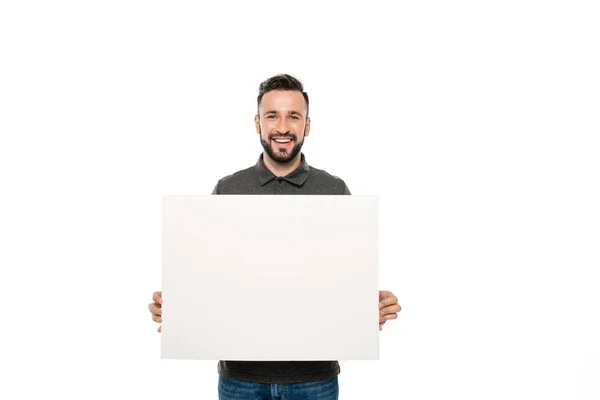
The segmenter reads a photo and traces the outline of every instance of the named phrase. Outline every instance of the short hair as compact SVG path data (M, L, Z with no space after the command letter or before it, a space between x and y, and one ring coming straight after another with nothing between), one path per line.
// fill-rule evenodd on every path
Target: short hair
M304 91L302 83L296 78L287 74L280 74L269 78L261 83L259 87L259 93L257 99L257 110L264 95L269 92L274 90L295 91L301 92L305 100L307 108L307 117L308 115L309 101L308 94Z

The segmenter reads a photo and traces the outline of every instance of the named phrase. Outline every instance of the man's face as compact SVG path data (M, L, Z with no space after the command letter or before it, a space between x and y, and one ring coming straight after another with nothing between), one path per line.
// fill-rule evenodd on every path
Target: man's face
M264 95L259 106L259 115L255 116L256 131L260 136L261 144L270 158L279 163L287 163L293 160L299 153L303 144L304 137L309 135L310 127L310 120L307 116L306 104L302 93L298 91L273 90Z

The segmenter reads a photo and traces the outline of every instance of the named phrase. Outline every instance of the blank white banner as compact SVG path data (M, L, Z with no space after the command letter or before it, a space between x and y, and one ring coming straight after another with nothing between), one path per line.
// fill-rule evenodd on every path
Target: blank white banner
M190 196L163 196L163 315L161 357L173 359L232 360L379 360L378 267L378 196L240 195Z

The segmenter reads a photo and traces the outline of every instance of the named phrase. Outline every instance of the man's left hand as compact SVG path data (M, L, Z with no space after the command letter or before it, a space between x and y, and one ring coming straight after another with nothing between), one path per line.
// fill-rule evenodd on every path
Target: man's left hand
M381 331L383 326L387 320L394 319L398 317L397 313L401 311L401 307L398 303L398 299L392 292L388 291L379 291L379 330Z

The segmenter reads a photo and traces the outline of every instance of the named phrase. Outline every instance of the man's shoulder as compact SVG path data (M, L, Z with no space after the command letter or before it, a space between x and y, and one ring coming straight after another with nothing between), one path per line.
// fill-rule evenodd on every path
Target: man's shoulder
M226 176L219 179L212 193L213 194L238 194L252 189L257 178L255 169L255 165Z
M320 180L338 182L344 182L341 178L335 175L328 173L327 171L310 166L310 172L313 176L315 178Z
M335 175L331 174L324 170L316 168L311 166L310 171L311 178L314 183L318 189L316 190L322 194L340 194L351 195L350 191L347 185L343 179Z
M255 166L252 166L245 169L241 170L229 175L223 177L219 179L219 183L227 183L236 182L240 180L246 180L251 177L256 177Z

